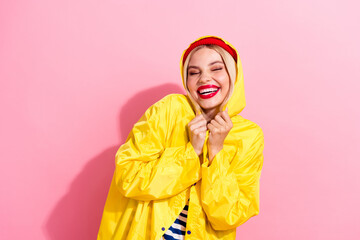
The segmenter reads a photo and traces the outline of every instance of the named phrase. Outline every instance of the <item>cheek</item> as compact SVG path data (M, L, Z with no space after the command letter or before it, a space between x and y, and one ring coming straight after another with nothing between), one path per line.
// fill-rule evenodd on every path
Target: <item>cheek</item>
M190 92L195 91L196 91L196 82L191 78L190 77L187 81L187 87Z
M229 89L230 87L230 79L228 75L225 75L221 77L221 84L224 89Z

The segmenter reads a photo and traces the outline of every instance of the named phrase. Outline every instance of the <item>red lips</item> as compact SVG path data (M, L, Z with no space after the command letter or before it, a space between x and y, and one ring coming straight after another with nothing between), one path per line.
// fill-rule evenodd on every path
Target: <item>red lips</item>
M218 86L214 85L202 85L204 86L200 86L197 90L197 92L200 98L205 99L211 98L211 97L215 96L218 92L220 88Z

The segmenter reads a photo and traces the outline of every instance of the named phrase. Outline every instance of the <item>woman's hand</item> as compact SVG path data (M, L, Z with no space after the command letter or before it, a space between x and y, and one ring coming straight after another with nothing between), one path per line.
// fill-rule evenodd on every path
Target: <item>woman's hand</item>
M214 119L210 121L211 122L207 124L207 128L210 130L208 143L209 151L209 159L210 163L218 152L223 148L223 144L226 137L233 126L232 122L226 110L226 111L222 111L217 114Z
M198 114L193 120L189 122L188 127L190 137L190 141L195 151L198 155L199 157L202 152L205 140L207 128L206 123L207 125L207 122L202 114Z

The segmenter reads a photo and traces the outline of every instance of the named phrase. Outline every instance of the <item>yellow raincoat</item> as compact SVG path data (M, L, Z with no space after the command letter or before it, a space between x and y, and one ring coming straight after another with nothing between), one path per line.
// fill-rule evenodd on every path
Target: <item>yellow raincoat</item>
M236 227L247 221L251 217L259 214L259 183L263 161L263 150L264 142L262 130L258 125L238 115L245 106L242 66L238 55L237 68L237 74L233 93L226 106L234 126L227 136L225 140L223 149L215 156L210 167L206 158L201 165L198 156L195 152L189 140L187 125L195 116L194 110L188 97L180 94L168 95L150 107L132 129L126 141L119 149L116 155L116 167L106 202L97 240L136 240L140 239L153 240L159 240L166 230L170 227L184 207L188 198L190 198L186 229L186 239L231 239L235 239ZM204 144L204 153L207 153L207 144Z

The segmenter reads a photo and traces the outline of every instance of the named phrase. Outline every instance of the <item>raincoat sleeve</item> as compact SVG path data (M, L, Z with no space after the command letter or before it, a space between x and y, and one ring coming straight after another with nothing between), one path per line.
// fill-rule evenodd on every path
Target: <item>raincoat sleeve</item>
M134 126L129 135L126 142L120 147L116 155L115 181L120 192L126 197L144 201L167 198L175 195L189 187L200 179L201 169L199 158L192 146L190 142L180 146L174 147L165 147L166 141L170 134L173 127L169 122L170 116L176 114L168 111L174 111L167 103L169 99L165 98L149 108L138 122Z
M263 150L264 144L262 131L259 126L260 131L247 149L243 146L237 148L235 155L231 156L223 149L215 156L210 166L205 161L202 167L202 182L201 191L203 208L212 226L216 230L227 230L235 228L245 222L251 217L259 214L259 183L263 161Z

